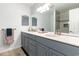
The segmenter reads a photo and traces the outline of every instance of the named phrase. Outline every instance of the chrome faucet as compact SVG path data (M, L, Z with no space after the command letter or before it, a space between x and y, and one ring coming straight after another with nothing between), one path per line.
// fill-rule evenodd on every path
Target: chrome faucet
M59 30L58 30L54 32L56 33L54 34L61 35L61 31Z

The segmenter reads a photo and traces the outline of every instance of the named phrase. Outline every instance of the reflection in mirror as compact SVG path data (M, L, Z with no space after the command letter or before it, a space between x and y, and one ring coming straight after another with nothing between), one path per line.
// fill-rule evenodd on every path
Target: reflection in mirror
M79 13L78 15L79 11L79 8L77 8L79 7L67 10L60 11L56 11L56 31L59 31L63 33L75 34L79 34Z
M68 25L69 21L69 11L60 12L56 11L56 31L60 31L65 33L69 33L69 23Z
M23 15L22 18L22 26L28 26L29 24L29 16L25 15Z
M55 13L53 5L51 4L37 3L38 4L34 4L31 10L31 16L37 18L37 27L40 28L44 28L45 31L52 31L53 32L54 31L54 27L55 19L54 21L55 16L54 18L54 11ZM32 25L33 25L33 24L32 23ZM35 25L35 24L34 23L34 25Z
M79 8L76 8L69 11L69 31L70 33L79 34Z
M32 17L32 26L37 26L37 18L36 17Z

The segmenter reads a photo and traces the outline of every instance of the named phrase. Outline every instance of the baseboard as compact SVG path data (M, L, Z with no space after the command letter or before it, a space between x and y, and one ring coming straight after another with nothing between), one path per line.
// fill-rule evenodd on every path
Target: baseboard
M26 55L26 56L30 56L29 55L22 46L21 48L24 52Z

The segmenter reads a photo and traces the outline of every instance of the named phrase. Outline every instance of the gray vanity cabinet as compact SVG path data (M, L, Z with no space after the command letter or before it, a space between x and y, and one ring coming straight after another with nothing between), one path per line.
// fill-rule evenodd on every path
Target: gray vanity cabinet
M21 42L23 49L25 46L25 38L23 33L21 33Z
M44 45L42 41L40 41L39 37L33 36L29 34L25 33L21 33L22 35L21 34L22 39L21 37L22 42L21 40L22 44L22 46L25 50L30 56L56 56L59 55L57 56L61 55L61 54L49 48L48 46Z
M36 56L37 55L36 52L36 46L31 44L29 46L29 53L27 53L31 56Z
M49 49L48 54L47 52L47 56L56 56L58 54L54 54L53 51L54 50Z
M21 42L22 46L27 53L31 56L35 56L36 54L36 47L35 40L34 42L31 38L30 39L26 33L21 33Z
M29 50L29 55L32 56L36 56L37 54L37 42L36 42L31 39L29 39L29 48L28 46Z
M30 34L22 32L21 35L22 38L21 39L22 46L30 56L65 56L63 55L68 56L79 56L79 47L68 44L61 42L50 39L49 39L42 37Z
M47 56L62 56L64 55L52 49L49 49L48 53L47 51Z
M29 47L28 49L29 45L29 39L27 38L25 33L21 33L21 41L22 47L27 51L25 52L29 53Z
M48 48L45 46L39 43L37 45L37 55L40 56L46 56L48 51Z
M27 53L29 54L29 38L25 37L25 47L24 47Z
M29 48L28 46L29 50L29 55L32 56L46 56L47 54L48 48L45 46L44 46L37 41L34 40L34 38L30 38L30 39L27 37L29 40L29 46L28 44Z

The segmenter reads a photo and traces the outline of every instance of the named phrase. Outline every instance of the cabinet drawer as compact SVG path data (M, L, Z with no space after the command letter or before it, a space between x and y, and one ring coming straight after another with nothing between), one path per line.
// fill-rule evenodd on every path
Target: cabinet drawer
M32 56L36 56L37 54L37 47L35 45L29 44L29 55Z
M55 51L57 50L49 49L48 54L47 52L47 56L65 56L59 52Z
M37 43L37 42L31 39L29 40L29 44L35 45L36 47Z
M36 36L31 34L25 33L26 37L29 37L31 39L35 39Z
M47 55L48 47L45 46L39 43L37 45L37 55L40 56L46 56Z

